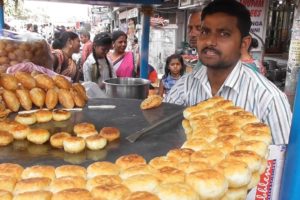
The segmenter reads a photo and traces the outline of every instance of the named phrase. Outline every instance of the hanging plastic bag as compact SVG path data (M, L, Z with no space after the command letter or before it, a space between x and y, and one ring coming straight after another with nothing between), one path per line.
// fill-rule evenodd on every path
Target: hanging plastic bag
M9 67L16 64L26 62L31 62L37 65L45 67L52 70L52 57L50 47L46 41L42 37L42 36L36 33L28 33L20 34L9 31L4 30L0 38L0 72L5 72L7 69Z

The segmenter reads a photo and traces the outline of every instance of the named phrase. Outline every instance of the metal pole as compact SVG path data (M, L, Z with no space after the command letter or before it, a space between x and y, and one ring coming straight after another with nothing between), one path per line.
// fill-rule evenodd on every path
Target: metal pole
M1 33L4 28L4 0L0 0L0 31Z
M300 118L300 83L298 80L297 87L296 96L295 100L293 117L290 135L289 142L287 149L282 178L280 191L279 196L279 200L299 200L300 192L299 188L300 184L300 158L299 154L300 150L300 122L299 124ZM298 76L300 79L300 72Z
M150 19L152 12L152 7L142 7L142 14L143 12L142 21L143 24L142 31L141 50L140 51L141 58L140 73L140 77L146 79L148 78L148 64L149 46L149 42L150 24Z
M187 30L186 26L187 28L188 18L188 14L187 10L184 10L184 28L185 26L184 31L184 43L188 42L187 41ZM185 46L181 47L184 48L184 47Z
M285 92L290 99L291 103L294 103L293 116L290 134L282 176L281 185L279 193L279 200L298 200L300 195L299 184L300 186L300 156L298 155L300 151L300 122L299 124L300 116L300 84L299 80L300 74L300 58L299 54L300 52L299 48L300 40L300 7L298 6L295 10L293 26L292 31L292 36L290 44L287 75L286 77Z

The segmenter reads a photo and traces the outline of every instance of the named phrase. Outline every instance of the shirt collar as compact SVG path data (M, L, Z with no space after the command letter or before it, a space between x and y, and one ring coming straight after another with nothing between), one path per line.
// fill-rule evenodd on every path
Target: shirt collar
M234 90L238 93L239 93L240 89L241 78L240 76L242 68L242 64L241 61L238 61L236 65L225 81L223 85L223 87L228 87L233 89Z
M201 80L207 79L207 75L206 74L207 70L206 66L202 65L201 68L195 70L190 73L192 73L194 78Z
M240 89L240 85L241 79L240 74L242 69L242 65L241 61L238 61L236 65L225 81L222 87L227 87L231 88L238 93L239 93ZM207 75L207 67L202 65L203 66L199 69L192 72L194 77L197 79L199 79L202 85L206 85L209 84L208 78Z

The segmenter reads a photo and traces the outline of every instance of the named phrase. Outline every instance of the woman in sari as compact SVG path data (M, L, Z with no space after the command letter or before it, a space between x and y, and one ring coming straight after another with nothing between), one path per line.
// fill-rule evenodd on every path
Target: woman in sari
M80 49L80 41L79 37L76 33L72 32L63 32L58 39L54 40L53 45L52 43L53 52L52 50L53 60L53 71L54 71L59 74L70 77L73 81L76 81L77 70L77 66L74 60L72 59L72 55L75 53L79 53Z
M126 52L125 50L127 46L127 34L122 31L114 31L112 34L113 50L108 54L108 58L112 64L113 66L114 71L117 77L136 77L137 73L137 65L138 61L135 60L134 53L132 52Z

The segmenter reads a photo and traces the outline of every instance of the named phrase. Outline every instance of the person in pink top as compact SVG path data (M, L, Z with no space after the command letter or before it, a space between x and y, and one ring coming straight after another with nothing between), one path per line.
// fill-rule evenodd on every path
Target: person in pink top
M86 60L88 56L92 53L93 49L93 45L91 40L90 39L90 33L87 31L83 31L81 32L80 33L80 40L83 45L81 59L81 66L83 66L83 64Z

